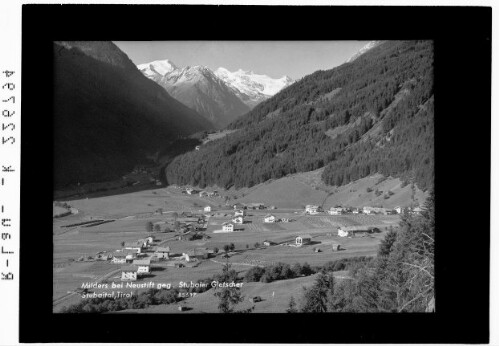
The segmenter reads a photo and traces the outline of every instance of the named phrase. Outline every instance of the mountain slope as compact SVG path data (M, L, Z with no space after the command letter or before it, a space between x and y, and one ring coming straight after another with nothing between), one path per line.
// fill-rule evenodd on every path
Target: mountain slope
M433 186L433 46L431 41L386 41L358 56L355 60L328 71L318 71L289 86L271 98L255 107L251 112L230 124L229 128L239 130L219 140L208 143L198 151L185 154L175 159L166 169L167 180L171 183L181 184L231 186L240 187L249 186L295 173L311 171L323 167L322 179L329 185L342 185L377 173L400 178L404 181L414 181L423 191Z
M228 86L232 88L238 97L247 105L251 108L274 95L284 88L293 83L293 80L287 76L278 79L274 79L266 75L260 75L250 71L244 71L240 69L234 72L231 72L224 68L221 67L214 71L215 75L224 81Z
M194 109L214 124L218 128L224 127L241 115L246 113L257 104L269 98L293 82L289 77L285 76L279 79L274 79L268 76L240 70L232 72L224 68L218 68L215 72L204 66L198 66L179 68L172 62L168 60L160 60L138 65L138 69L147 77L153 80L167 90L169 94L189 107Z
M100 181L119 178L148 154L156 152L178 137L210 128L211 124L194 111L188 108L170 96L158 85L144 77L127 56L111 42L82 42L69 41L54 43L54 140L55 173L54 178L55 188L71 184Z
M168 60L164 60L138 65L139 70L147 77L154 81L161 86L173 97L187 106L195 110L204 117L214 124L215 128L222 128L239 116L247 112L251 109L239 99L231 88L214 74L211 70L203 66L198 66L179 68Z

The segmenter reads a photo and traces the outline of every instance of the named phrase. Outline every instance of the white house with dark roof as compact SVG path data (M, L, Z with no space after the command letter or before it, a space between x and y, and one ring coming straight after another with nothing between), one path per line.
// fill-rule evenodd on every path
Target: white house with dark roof
M271 214L268 214L264 216L264 223L272 223L276 222L276 218L275 216Z
M150 271L151 262L150 258L145 258L147 259L138 259L133 261L133 265L137 267L137 271L139 275L145 273L149 273Z
M233 219L232 220L233 223L238 224L243 224L244 222L244 220L242 216L238 216Z
M128 267L122 267L121 270L121 281L136 281L138 276L138 270L136 267L130 266L126 266Z
M299 246L305 245L310 243L311 241L311 236L308 234L304 234L296 237L296 245Z
M234 230L234 224L233 224L229 222L224 222L222 225L222 230L225 232L233 232Z

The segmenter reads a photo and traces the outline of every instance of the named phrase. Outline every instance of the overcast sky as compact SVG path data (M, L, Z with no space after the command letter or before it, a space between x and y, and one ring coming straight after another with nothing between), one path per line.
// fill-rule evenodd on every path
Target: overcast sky
M279 78L286 75L294 79L300 78L320 69L330 69L341 64L365 45L369 41L113 41L117 46L124 51L135 64L140 64L157 60L168 59L179 67L203 65L215 70L219 67L224 67L231 71L240 69L268 75L274 78Z

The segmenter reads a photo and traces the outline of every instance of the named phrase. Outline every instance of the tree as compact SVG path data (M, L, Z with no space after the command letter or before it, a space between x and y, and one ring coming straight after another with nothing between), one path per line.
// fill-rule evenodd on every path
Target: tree
M219 248L218 247L214 247L213 251L215 254L219 252Z
M157 225L154 225L154 232L161 232L161 228L159 224L155 224Z
M302 270L302 265L301 267L300 263L295 263L291 268L291 269L293 272L295 277L297 277L301 276Z
M259 248L260 246L261 245L257 242L255 242L254 247L255 248Z
M234 251L235 247L235 244L233 243L232 242L229 246L230 251Z
M226 252L229 252L230 248L230 245L226 244L223 246L224 252L228 253Z
M299 311L296 308L296 303L293 296L292 296L288 304L288 308L286 310L287 313L296 313Z
M239 287L219 287L217 286L214 288L215 292L214 294L219 300L218 308L220 312L225 313L230 313L234 312L234 307L238 304L244 300L243 296L241 294ZM224 266L221 275L216 276L216 280L220 283L227 283L236 282L237 278L237 272L233 270L228 262Z
M249 244L247 244L245 245L246 249L249 249Z
M121 247L124 247L125 246L125 242L123 241L120 243Z
M328 312L328 303L332 296L334 292L334 278L332 273L320 273L312 287L308 289L304 289L305 292L304 297L303 305L301 309L302 312Z
M307 276L313 274L314 272L310 266L307 262L305 262L302 267L301 270L301 275Z
M146 223L146 230L148 233L152 233L153 229L153 223L150 221Z

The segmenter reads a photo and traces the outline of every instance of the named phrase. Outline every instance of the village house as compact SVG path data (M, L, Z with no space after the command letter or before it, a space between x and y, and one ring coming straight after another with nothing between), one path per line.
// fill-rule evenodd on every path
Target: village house
M341 247L340 248L340 244L336 243L332 243L331 246L332 244L332 251L339 251Z
M328 210L328 214L333 215L339 215L343 214L344 211L342 207L331 207L329 211Z
M204 212L211 212L212 210L211 206L205 206L204 208Z
M199 192L199 197L208 197L208 192L206 191L203 191Z
M268 215L265 215L264 219L264 223L272 223L276 222L276 218L275 216L271 214L266 214Z
M128 256L124 253L115 253L112 258L111 262L117 264L122 264L126 263L126 256Z
M402 208L399 206L395 207L394 209L398 214L402 213Z
M168 247L159 247L155 250L154 255L159 259L169 259L170 247L166 246Z
M195 147L196 152L197 151L200 150L200 146L199 145Z
M266 246L271 246L276 244L275 242L268 240L264 240L263 245Z
M145 238L146 244L147 245L152 244L154 242L155 238L155 237L151 235L152 236L149 236Z
M352 214L359 214L360 210L357 208L353 208L352 210Z
M234 216L240 216L244 217L246 213L245 212L243 209L238 209L240 210L235 210Z
M243 224L244 222L244 221L243 217L239 216L237 217L236 217L233 219L232 220L233 223L238 224Z
M338 229L338 236L343 237L363 237L368 235L372 233L376 230L374 227L362 226L343 226L339 228Z
M322 208L320 206L314 205L306 205L305 210L305 212L312 215L317 213L322 212Z
M137 253L141 253L143 248L145 248L145 245L143 241L134 241L130 242L125 242L123 248L126 250L133 250L137 252Z
M245 208L249 209L258 210L265 209L265 205L262 203L250 203L245 205Z
M150 262L151 262L150 258L146 258L148 259L138 259L133 261L133 265L137 267L137 272L140 276L140 274L149 273L150 271Z
M121 272L121 280L124 281L135 281L137 280L138 272L137 268L132 266L127 266L129 267L122 267Z
M234 225L232 223L226 222L222 224L222 230L225 232L233 232L234 230Z
M296 246L300 246L308 244L311 242L311 237L309 234L305 234L296 237Z

